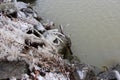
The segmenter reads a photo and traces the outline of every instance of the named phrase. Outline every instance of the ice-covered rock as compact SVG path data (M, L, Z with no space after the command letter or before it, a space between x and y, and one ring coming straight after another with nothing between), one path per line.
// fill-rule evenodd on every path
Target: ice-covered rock
M26 79L27 80L32 80L36 79L41 80L69 80L69 74L66 74L66 72L68 72L65 67L66 66L64 61L58 51L58 46L65 47L59 44L61 44L65 45L64 42L64 40L65 36L56 29L50 30L46 30L42 23L35 19L34 17L37 17L33 9L28 8L26 3L20 2L10 2L12 3L8 3L0 4L0 10L7 11L7 10L11 12L7 13L1 13L0 16L0 61L7 61L13 63L15 62L13 61L18 61L18 63L21 61L28 65L26 70L29 69L27 72L23 72L24 70L24 69L19 71L19 73L17 70L9 75L9 76L4 77L0 77L0 79L4 79L10 78L10 80L22 79L22 80ZM17 69L19 70L19 68L23 67L23 68L27 66L22 65L24 66L19 65ZM7 68L5 66L6 72L9 72ZM14 73L16 73L18 72L19 74L14 75ZM16 76L21 76L21 78L19 77ZM7 73L5 74L7 75L9 74ZM4 74L0 74L0 75L4 75ZM5 64L4 62L3 67ZM7 7L7 8L5 7L6 5ZM16 12L15 13L15 14L12 13ZM13 10L8 10L11 9ZM0 71L1 73L1 68Z

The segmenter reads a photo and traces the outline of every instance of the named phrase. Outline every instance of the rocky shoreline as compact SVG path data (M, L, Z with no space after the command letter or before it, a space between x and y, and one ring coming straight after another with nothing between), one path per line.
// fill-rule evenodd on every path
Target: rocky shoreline
M42 18L38 16L36 12L34 11L30 5L23 2L18 1L14 0L3 0L1 1L0 2L0 80L120 80L120 73L119 75L120 69L120 65L118 64L108 68L105 66L103 66L103 70L91 65L80 62L76 57L72 55L72 52L70 48L71 46L71 42L69 37L65 35L63 31L62 26L60 26L60 29L56 29L54 23L52 22L41 22Z
M50 22L51 23L41 23L40 20L41 19L37 14L30 6L31 5L21 2L14 1L16 2L9 1L5 1L0 3L0 12L1 10L0 17L0 62L0 79L8 79L12 80L14 79L27 80L31 79L32 80L69 80L69 70L66 69L64 68L68 66L63 58L65 55L62 53L67 53L68 42L68 37L60 32L59 31L59 30L54 28L54 23Z

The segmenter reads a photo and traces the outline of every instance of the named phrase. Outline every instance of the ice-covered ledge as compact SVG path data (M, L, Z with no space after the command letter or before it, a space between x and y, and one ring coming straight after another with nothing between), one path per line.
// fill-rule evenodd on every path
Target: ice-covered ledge
M2 75L4 74L0 74L0 79L21 79L21 80L25 79L30 80L28 79L35 80L69 80L70 75L69 74L69 69L66 69L68 66L63 58L64 55L62 51L65 47L67 51L68 38L65 37L67 36L58 31L59 30L51 27L54 27L54 24L50 22L51 23L42 23L39 21L38 20L38 16L36 12L27 4L26 3L8 0L2 0L0 6L0 64L1 62L0 66L4 69L0 69L0 73L1 72L6 74ZM15 67L16 65L18 68L18 70L17 69L13 69L11 73L7 67L11 65ZM22 67L19 62L25 62L25 65L24 63ZM23 68L25 67L25 71L24 70L19 71L19 70ZM68 53L65 50L64 51L64 53ZM26 73L26 71L28 67L28 71ZM17 66L17 61L18 63L19 66ZM10 65L10 63L14 63L12 64ZM26 68L26 64L28 65ZM21 72L20 73L20 74L17 73ZM11 68L13 67L8 67Z

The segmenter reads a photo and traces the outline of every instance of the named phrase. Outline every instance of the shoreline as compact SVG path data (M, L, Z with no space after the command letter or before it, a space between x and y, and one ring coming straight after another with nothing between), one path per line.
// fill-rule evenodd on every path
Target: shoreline
M11 80L16 79L14 80L19 79L24 80L22 79L33 80L52 80L56 79L65 80L69 80L69 74L70 70L68 69L66 69L66 67L70 68L66 62L66 61L68 61L63 59L64 55L64 53L66 54L67 47L68 43L67 44L68 40L65 35L60 32L59 31L59 30L54 28L54 23L50 22L51 23L41 23L40 21L41 19L33 9L28 4L21 2L12 2L8 1L10 2L2 2L0 5L0 9L1 13L0 18L0 42L1 40L0 46L1 44L0 53L0 62L1 60L0 69L1 67L0 71L1 75L0 74L0 79L7 79L9 78ZM15 69L17 66L18 70ZM22 69L24 70L19 70Z
M109 67L103 66L104 70L100 69L95 66L87 64L85 64L79 61L76 57L72 55L71 46L71 42L69 37L65 35L63 31L62 26L60 26L60 30L55 28L55 26L53 22L41 22L42 18L37 15L37 12L34 11L30 5L23 2L14 2L8 1L10 2L1 2L0 7L0 43L0 72L0 79L8 80L18 80L16 79L24 80L22 79L31 80L105 80L116 79L120 80L119 78L120 74L119 75L120 69L120 65L116 64L108 68Z

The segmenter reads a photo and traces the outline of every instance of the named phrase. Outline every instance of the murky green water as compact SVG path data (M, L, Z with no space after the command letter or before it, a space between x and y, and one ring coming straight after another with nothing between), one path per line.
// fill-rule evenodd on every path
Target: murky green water
M120 0L37 0L36 2L36 6L34 7L38 12L44 19L48 19L54 21L57 25L62 24L65 26L64 29L70 36L72 40L72 49L75 55L76 55L84 62L95 65L106 65L110 64L114 62L120 62Z

